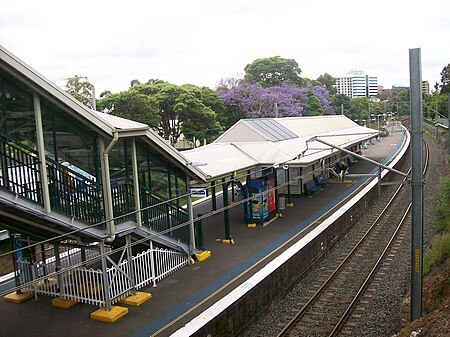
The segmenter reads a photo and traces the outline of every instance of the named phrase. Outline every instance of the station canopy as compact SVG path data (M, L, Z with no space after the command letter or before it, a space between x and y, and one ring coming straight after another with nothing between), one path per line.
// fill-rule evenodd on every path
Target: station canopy
M378 131L370 128L360 126L343 115L328 115L326 116L246 119L240 120L211 144L194 149L182 152L184 156L206 176L208 182L234 173L258 167L287 164L292 167L304 167L329 156L337 150L314 140L314 136L329 143L344 148L348 148L375 137L378 135Z

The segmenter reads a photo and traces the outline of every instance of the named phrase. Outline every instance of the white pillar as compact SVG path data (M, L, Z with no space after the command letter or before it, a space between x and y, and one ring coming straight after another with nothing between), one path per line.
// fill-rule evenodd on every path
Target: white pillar
M195 241L195 233L193 217L193 213L192 200L190 184L190 179L187 175L186 179L187 195L187 208L189 223L190 244L191 252L193 253L196 248Z
M138 170L137 155L136 148L135 139L132 139L131 144L132 149L131 153L132 157L132 169L134 188L135 210L137 211L136 216L136 222L138 226L142 226L142 216L141 212L140 195L139 183Z
M36 129L37 143L38 153L40 165L40 179L42 187L43 203L44 209L46 213L50 213L51 209L49 191L48 185L47 170L46 159L45 154L44 139L42 123L42 118L40 100L39 96L35 92L33 95L33 102L35 118Z

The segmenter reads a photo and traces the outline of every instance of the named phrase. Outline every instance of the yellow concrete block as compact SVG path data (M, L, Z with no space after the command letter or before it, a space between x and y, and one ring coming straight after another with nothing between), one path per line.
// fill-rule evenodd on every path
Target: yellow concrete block
M20 293L14 292L4 296L4 300L6 300L6 301L18 304L22 303L34 297L34 295L29 293Z
M288 203L287 202L286 207L292 207L295 205L292 203Z
M126 297L119 301L120 304L123 304L137 307L141 305L152 297L152 293L142 292L136 292L136 295Z
M211 256L211 251L205 250L207 251L203 251L200 253L195 254L196 257L199 262L200 260L200 262L205 260Z
M223 239L222 242L224 244L230 244L234 245L235 244L234 239L228 239L230 240L226 239Z
M257 226L256 223L250 223L246 226L249 228L255 228Z
M128 308L124 307L116 306L112 306L110 311L108 311L104 308L101 308L95 311L90 314L91 319L95 320L109 323L113 323L128 313Z
M52 306L65 309L68 309L78 303L78 301L61 299L60 298L56 298L52 300Z

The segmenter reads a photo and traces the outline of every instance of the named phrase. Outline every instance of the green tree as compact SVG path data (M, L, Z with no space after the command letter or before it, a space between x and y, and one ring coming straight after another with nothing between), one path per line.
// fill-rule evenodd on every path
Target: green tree
M211 130L210 135L215 136L219 134L217 133L223 131L223 127L226 126L227 116L227 112L224 104L222 100L216 91L211 89L207 87L201 87L202 100L203 104L212 109L216 114L216 119L219 124L218 130Z
M338 114L342 114L343 111L345 115L351 108L352 110L352 105L350 99L347 95L339 94L338 93L333 96L331 96L333 108L337 115Z
M279 56L273 56L273 57L257 59L245 66L244 70L245 72L245 80L251 83L257 83L265 87L276 86L280 86L285 81L289 81L295 84L302 85L302 80L300 76L301 70L294 59L286 59Z
M310 90L307 94L308 99L306 107L302 114L305 116L317 116L321 115L322 111L323 111L321 106L320 101Z
M450 64L448 64L448 65L444 67L440 74L441 76L440 93L443 94L449 94L450 92Z
M93 98L94 86L89 82L88 82L86 77L82 77L75 75L75 76L67 79L66 86L66 91L80 102L89 108L93 108Z
M336 80L336 79L329 74L328 73L324 73L326 74L320 75L317 79L317 81L321 83L328 91L331 95L335 95L337 93L337 89L334 87Z
M140 93L132 88L130 90L108 95L98 101L97 104L99 111L103 111L120 117L128 119L146 124L152 127L157 127L161 120L160 112L158 102L155 98Z
M130 82L130 88L134 87L135 86L140 84L140 81L136 79L132 80Z
M441 116L439 117L448 116L448 94L440 94L439 91L433 91L432 95L428 95L424 97L423 102L423 110L424 116L428 118L433 119L439 116L436 116L436 111L437 109L437 114Z
M409 115L410 113L410 93L408 89L406 89L399 92L393 92L392 94L392 98L390 101L392 109L392 111L397 113L399 116L402 115Z
M212 94L205 99L204 95L208 91L190 84L179 86L161 80L157 80L151 84L141 84L134 87L140 93L155 98L158 103L161 119L157 129L160 135L174 144L183 132L189 138L205 139L211 140L221 132L222 128L218 121L216 112L213 110L214 106L212 98Z

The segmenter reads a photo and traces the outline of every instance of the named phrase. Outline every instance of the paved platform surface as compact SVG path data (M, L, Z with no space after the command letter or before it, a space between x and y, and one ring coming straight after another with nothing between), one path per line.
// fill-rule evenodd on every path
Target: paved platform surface
M212 252L212 257L184 268L159 282L156 287L149 287L139 290L152 293L152 298L139 307L128 307L128 314L113 324L94 321L89 318L91 312L96 311L96 307L83 304L78 304L67 310L50 306L52 298L43 296L18 304L0 301L0 336L49 336L62 335L66 337L75 336L168 336L246 280L304 235L331 212L332 207L343 203L348 196L363 184L364 179L352 180L347 179L343 182L335 180L311 197L292 198L295 207L287 208L282 211L283 217L275 220L264 226L259 225L255 228L247 228L244 218L242 204L231 209L231 234L235 241L234 245L220 243L224 236L223 213L212 216L204 220L204 231L206 248ZM363 150L363 155L380 162L390 156L401 142L402 133L394 133ZM367 173L375 169L369 162L360 161L349 169L349 173ZM195 212L205 214L210 211L203 206L197 206Z

